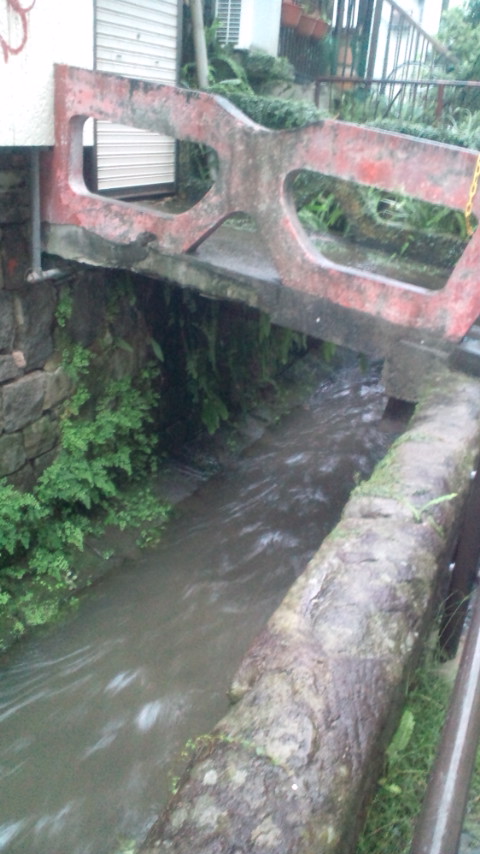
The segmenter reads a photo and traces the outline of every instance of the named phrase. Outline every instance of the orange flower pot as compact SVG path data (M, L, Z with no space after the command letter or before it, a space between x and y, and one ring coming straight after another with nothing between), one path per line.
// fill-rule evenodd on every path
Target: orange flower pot
M301 7L292 2L288 2L288 0L284 0L281 9L281 22L282 26L296 29L302 13Z
M321 39L325 37L328 33L329 27L328 23L322 19L316 19L315 26L313 31L312 36L317 39Z
M302 13L296 29L298 34L305 37L309 37L313 35L314 30L317 19L312 16L308 15Z

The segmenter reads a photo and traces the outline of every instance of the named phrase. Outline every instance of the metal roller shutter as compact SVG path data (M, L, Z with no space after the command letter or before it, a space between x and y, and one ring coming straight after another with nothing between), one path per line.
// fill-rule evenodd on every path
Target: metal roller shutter
M96 0L96 69L173 85L177 82L177 56L179 13L177 0ZM175 177L175 142L170 138L144 131L98 121L96 129L97 185L99 190L150 188L171 184Z

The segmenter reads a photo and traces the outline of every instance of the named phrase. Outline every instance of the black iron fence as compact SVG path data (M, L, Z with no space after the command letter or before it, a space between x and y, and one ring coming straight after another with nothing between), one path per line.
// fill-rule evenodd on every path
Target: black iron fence
M453 62L453 58L445 47L435 38L429 35L412 17L393 0L377 0L374 10L365 67L357 70L359 76L404 79L412 80L427 77L439 77L438 70L448 68Z
M305 82L321 75L328 75L356 78L394 78L409 81L427 77L433 78L445 75L445 71L453 65L453 59L446 48L436 39L428 34L418 23L393 0L335 0L328 35L321 40L301 35L298 28L287 26L280 27L279 55L287 57L293 65L299 80Z
M472 114L480 110L480 81L466 81L435 79L369 78L351 77L336 76L317 77L315 84L315 103L342 119L359 122L389 118L405 122L428 124L441 126L458 122L468 111Z
M278 54L288 59L294 67L297 82L306 83L313 81L319 75L327 75L331 73L331 58L332 44L330 36L323 40L319 40L312 37L305 37L292 28L281 26L280 33Z

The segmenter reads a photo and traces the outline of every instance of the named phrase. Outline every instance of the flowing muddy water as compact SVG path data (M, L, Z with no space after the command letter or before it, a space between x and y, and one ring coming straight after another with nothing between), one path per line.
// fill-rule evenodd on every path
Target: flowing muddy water
M201 484L196 492L182 502L158 547L126 560L119 570L102 579L83 599L76 613L63 624L14 648L1 670L0 747L0 851L15 854L111 854L127 840L140 839L169 796L170 776L177 768L184 741L210 729L227 709L226 691L243 654L341 513L356 476L366 476L393 439L392 425L382 418L385 399L375 378L347 368L332 381L323 381L311 398L269 429L229 469Z

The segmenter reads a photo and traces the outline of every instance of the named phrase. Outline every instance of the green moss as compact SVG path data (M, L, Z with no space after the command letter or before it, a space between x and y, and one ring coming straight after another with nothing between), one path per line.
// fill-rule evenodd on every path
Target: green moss
M366 496L388 498L402 500L398 475L400 469L400 465L396 459L396 452L397 442L395 442L381 461L376 466L369 480L359 483L353 491L352 497L362 497Z

